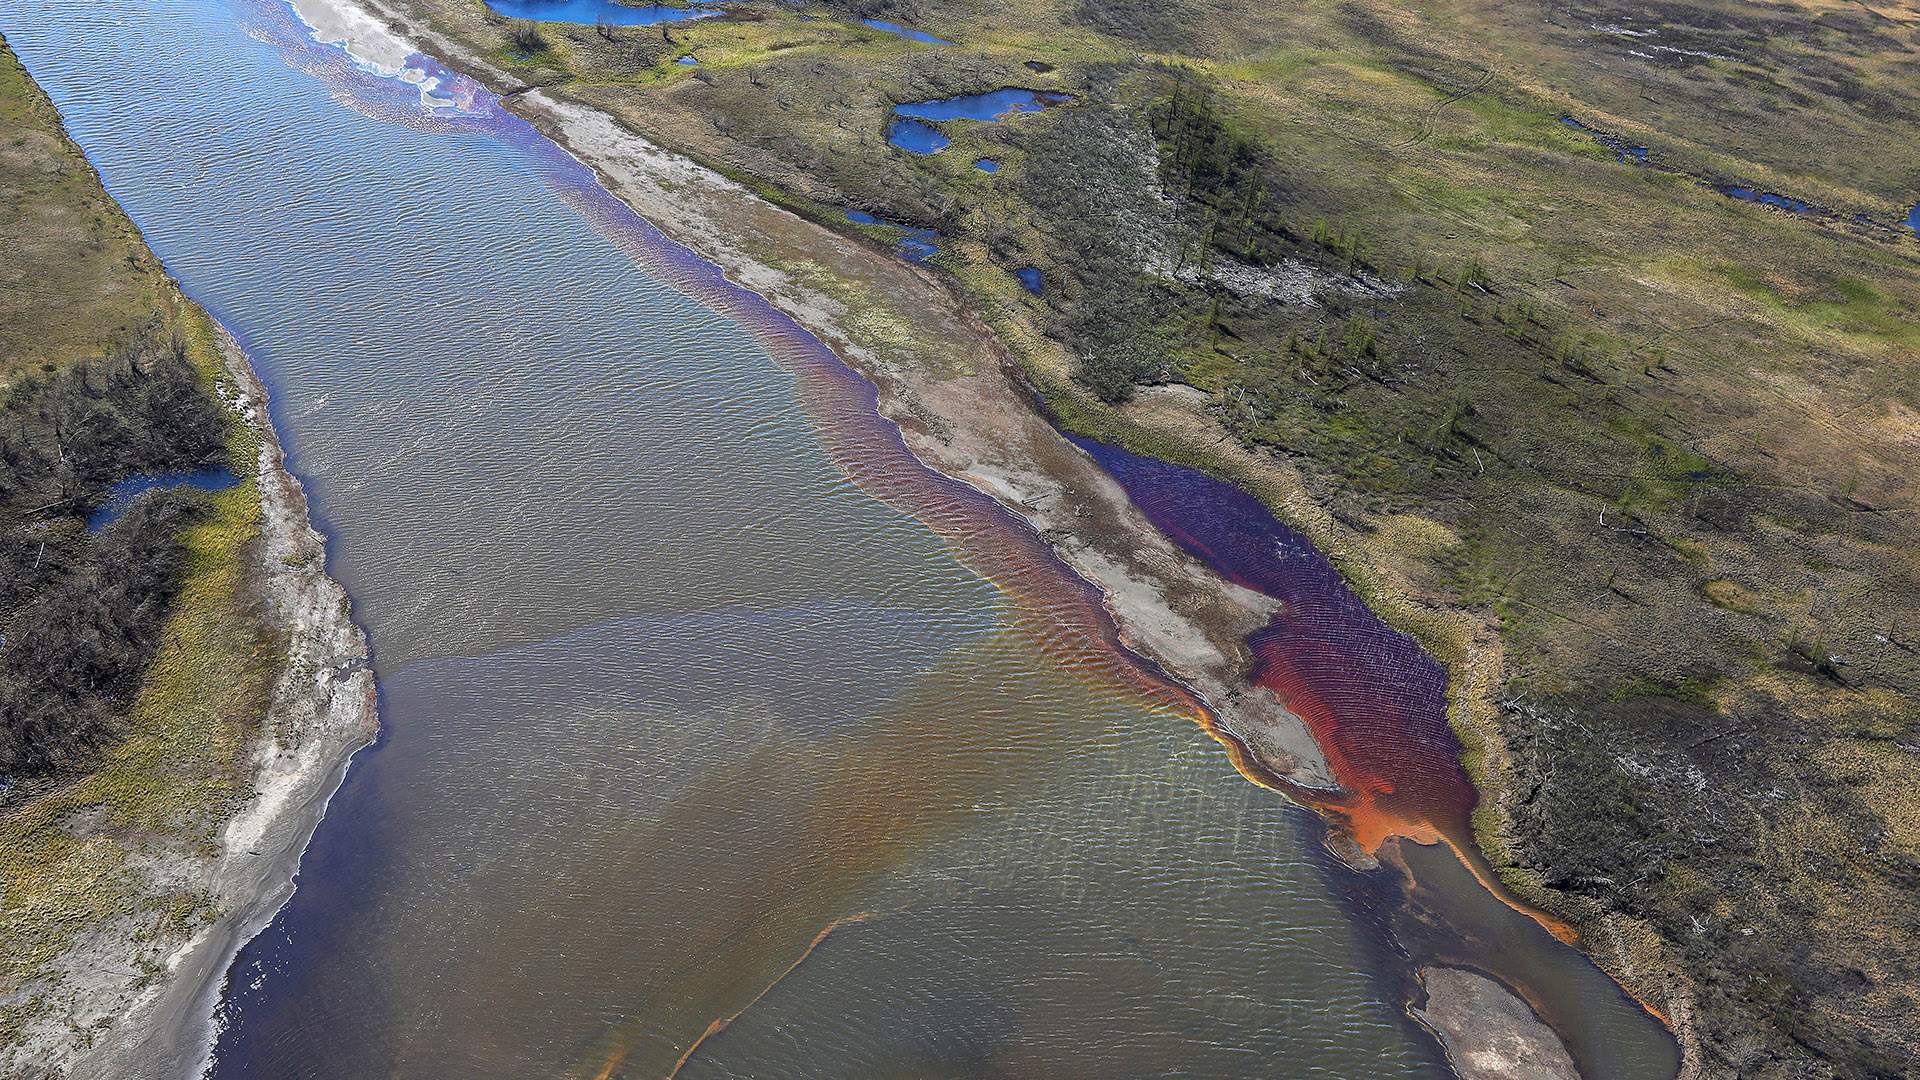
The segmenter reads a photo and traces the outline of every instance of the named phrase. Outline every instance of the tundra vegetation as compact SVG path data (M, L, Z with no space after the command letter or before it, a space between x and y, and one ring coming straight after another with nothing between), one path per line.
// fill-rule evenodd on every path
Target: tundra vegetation
M389 0L521 81L605 110L643 136L697 158L856 240L889 239L844 218L847 206L943 234L929 270L976 305L1060 414L1101 434L1232 474L1234 455L1182 439L1147 386L1177 384L1243 450L1292 467L1332 522L1315 539L1347 552L1362 589L1455 669L1454 717L1483 798L1478 837L1512 890L1578 925L1598 962L1673 1018L1704 1076L1894 1077L1920 1058L1920 706L1915 476L1920 476L1920 238L1899 224L1920 197L1920 68L1910 20L1890 10L1801 0L1624 5L1614 0L1267 5L1208 0L873 0L734 4L726 17L637 29L541 24L539 48L479 0ZM1008 86L1072 93L1073 104L998 123L945 122L951 147L923 156L886 145L893 105ZM861 26L861 16L911 25L958 44L932 46ZM1790 196L1808 213L1726 196L1728 184ZM1365 562L1394 567L1392 596L1366 577ZM1042 270L1044 296L1018 289L1014 270ZM1458 678L1469 663L1496 668L1491 683Z
M260 507L252 475L256 436L218 397L222 368L213 324L177 290L61 127L55 110L0 41L0 455L0 1051L0 1071L24 1066L17 1041L30 1022L60 1021L86 974L57 962L68 948L106 930L148 944L113 961L154 978L162 969L161 948L213 913L204 893L184 876L155 872L173 852L201 853L250 788L241 755L262 717L283 650L265 620L245 554L257 536ZM150 491L95 533L85 523L115 482L138 473L229 465L243 482L220 493Z

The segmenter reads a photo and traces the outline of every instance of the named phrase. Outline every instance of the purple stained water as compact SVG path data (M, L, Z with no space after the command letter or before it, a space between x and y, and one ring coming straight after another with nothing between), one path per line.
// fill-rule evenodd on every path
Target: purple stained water
M1072 592L1062 611L1102 611L1033 533L979 491L927 472L878 409L876 389L785 315L667 240L480 88L419 59L408 66L443 77L432 100L470 103L423 117L410 88L367 91L365 73L315 48L263 56L218 3L168 4L145 25L59 0L69 10L24 34L63 85L84 142L126 143L108 174L171 267L261 336L264 373L293 408L319 506L341 507L338 556L384 650L386 737L358 759L302 865L299 891L231 968L216 1077L457 1072L478 1078L613 1071L595 1052L636 1046L623 1074L659 1073L714 1014L740 1006L740 973L766 956L783 965L829 915L875 907L874 935L833 944L786 989L795 1013L773 995L694 1062L715 1075L811 1074L1015 1059L1056 1074L1235 1074L1247 1060L1283 1061L1300 1073L1430 1079L1447 1073L1396 997L1401 964L1363 877L1347 876L1277 801L1243 783L1184 728L1088 696L1050 667L1024 675L1024 629L915 698L887 687L892 643L908 643L903 670L920 671L927 626L999 626L931 592L926 617L829 638L806 609L756 605L750 567L777 565L781 581L814 582L810 556L860 542L856 580L897 599L952 577L890 556L918 532L832 533L867 504L835 500L849 485L935 521L1017 593ZM632 301L648 287L578 231L575 215L682 293L763 335L844 464L819 490L778 486L811 442L790 443L781 380L715 394L716 381L753 367L684 319L661 332ZM638 469L557 468L593 448L580 432L611 432L597 453L616 454L664 429L675 452L765 448L712 484L701 456L637 455ZM210 119L153 152L140 64L206 66L152 94L160 118L193 107ZM343 328L312 320L307 273L352 286L393 267L374 303L340 304ZM746 499L751 528L710 528L684 557L668 547L683 512ZM506 558L475 561L499 503L542 524ZM235 130L247 146L220 195L183 179ZM445 266L486 273L500 306L443 304ZM256 247L259 225L225 229L259 204L285 263L204 255ZM529 324L581 359L513 367ZM282 223L287 175L337 211ZM618 617L547 638L530 609ZM619 607L657 575L696 605ZM464 473L500 442L522 453L522 472ZM786 713L814 722L790 738L835 738L823 753L787 754ZM729 557L721 594L686 566L718 547ZM1049 641L1106 641L1110 626L1047 623ZM579 488L590 513L546 513L541 500ZM855 756L906 723L902 758ZM938 712L976 686L1005 705ZM868 873L862 840L904 835ZM339 341L366 341L373 356L339 365ZM394 541L417 517L433 526L427 544ZM835 814L880 783L873 814ZM1244 1004L1225 1017L1184 1006L1208 998ZM296 69L339 81L329 93L309 93ZM432 632L393 646L419 609ZM975 810L952 827L920 804ZM551 430L567 434L569 454L542 454ZM737 776L758 757L770 764L758 786ZM577 571L593 592L550 594ZM850 668L845 699L820 694ZM529 239L501 258L502 229ZM920 790L968 771L965 788ZM466 445L412 433L462 431ZM565 418L521 439L543 413ZM499 412L525 424L474 424ZM955 578L962 600L985 587Z
M1307 539L1276 519L1261 501L1236 486L1192 468L1137 454L1071 433L1068 437L1112 475L1157 528L1228 580L1283 602L1279 614L1247 640L1257 660L1252 681L1270 690L1312 729L1346 795L1325 807L1345 820L1355 840L1370 851L1388 835L1416 835L1424 827L1465 843L1476 795L1459 764L1460 746L1447 720L1445 670L1412 640L1377 617Z

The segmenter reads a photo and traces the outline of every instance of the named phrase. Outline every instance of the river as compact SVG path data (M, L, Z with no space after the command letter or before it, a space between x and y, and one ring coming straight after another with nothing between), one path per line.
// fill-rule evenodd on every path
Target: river
M1405 1013L1410 971L1391 932L1400 890L1385 875L1355 876L1324 852L1319 820L1241 778L1212 738L1108 660L1092 604L1037 543L983 498L920 470L871 410L871 389L755 298L738 292L614 203L580 166L480 95L472 112L425 106L416 87L360 70L271 0L0 0L0 27L172 274L243 341L271 392L278 424L375 651L385 731L355 762L306 854L294 899L233 964L212 1073L219 1078L537 1077L680 1076L1137 1076L1444 1077L1439 1048Z

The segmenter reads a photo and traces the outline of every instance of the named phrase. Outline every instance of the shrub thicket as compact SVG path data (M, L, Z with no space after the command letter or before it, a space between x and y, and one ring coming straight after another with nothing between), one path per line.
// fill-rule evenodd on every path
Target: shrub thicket
M204 508L205 496L179 491L150 492L97 534L87 534L81 519L103 502L112 483L129 475L196 467L224 461L227 419L180 348L146 345L19 379L0 395L0 686L0 777L45 775L73 769L112 736L139 686L185 567L179 532Z

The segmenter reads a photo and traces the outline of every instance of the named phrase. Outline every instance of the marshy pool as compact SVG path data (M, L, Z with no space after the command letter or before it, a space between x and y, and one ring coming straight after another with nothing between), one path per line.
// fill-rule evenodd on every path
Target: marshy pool
M224 466L212 466L207 468L140 474L122 479L108 488L106 501L87 516L86 525L87 532L96 532L125 514L139 496L149 491L183 487L204 491L220 491L238 483L238 477Z
M897 254L911 262L923 262L939 252L939 232L931 228L911 226L884 219L870 213L851 208L844 211L847 220L854 223L877 226L894 231L894 249Z
M1797 214L1811 214L1814 209L1811 204L1801 200L1771 192L1739 185L1727 185L1717 188L1725 195L1743 201L1755 202Z

